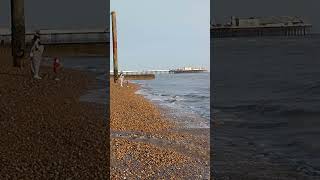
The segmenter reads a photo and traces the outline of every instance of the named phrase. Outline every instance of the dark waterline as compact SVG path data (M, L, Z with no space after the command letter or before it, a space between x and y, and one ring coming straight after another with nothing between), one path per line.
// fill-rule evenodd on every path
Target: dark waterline
M213 87L214 95L213 99L214 125L212 141L215 153L213 167L218 177L246 177L250 178L261 177L280 178L291 177L309 179L320 178L320 153L320 145L317 140L320 136L320 35L303 37L276 37L211 39L211 53L213 65ZM242 168L230 168L241 164ZM242 164L239 162L247 162Z

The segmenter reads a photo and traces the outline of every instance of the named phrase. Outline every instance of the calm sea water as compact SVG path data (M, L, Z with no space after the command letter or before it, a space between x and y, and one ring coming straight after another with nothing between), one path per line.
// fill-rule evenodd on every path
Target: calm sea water
M108 90L105 85L106 81L106 70L110 68L108 66L109 58L105 57L61 57L61 62L65 68L69 68L83 71L87 71L91 72L95 74L98 81L98 85L94 89L90 89L86 94L81 97L80 98L81 101L98 103L101 104L107 104L108 101L107 96Z
M255 171L250 175L258 174L262 175L272 169L272 165L276 166L275 171L284 173L273 176L286 177L290 174L296 173L298 177L302 176L307 179L320 179L320 71L320 36L310 36L308 37L292 37L240 38L216 39L211 42L211 52L213 59L213 89L214 93L213 102L214 119L215 127L212 139L214 144L215 158L214 168L218 176L229 175L234 177L249 171ZM240 168L229 169L238 162L247 162ZM226 157L237 157L235 159Z
M183 119L183 124L188 127L207 128L209 127L210 112L210 84L209 73L194 73L190 74L184 73L186 74L162 74L156 75L156 80L145 80L133 81L141 85L141 89L136 93L144 95L148 99L164 108L169 110L178 119Z

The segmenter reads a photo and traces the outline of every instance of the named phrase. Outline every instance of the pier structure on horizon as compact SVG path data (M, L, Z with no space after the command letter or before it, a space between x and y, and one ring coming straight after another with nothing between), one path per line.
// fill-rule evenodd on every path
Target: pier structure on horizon
M40 34L40 37L43 44L88 44L109 43L110 39L109 35L110 33L108 29L42 29L44 30L39 30ZM10 45L11 43L11 33L10 29L0 28L0 46ZM25 32L25 43L27 44L31 44L35 31L29 31Z
M145 70L141 71L121 71L121 73L123 73L125 75L138 75L142 74L140 75L151 74L166 74L170 72L170 70ZM115 73L112 71L110 71L110 74L112 75Z
M185 68L169 69L150 70L134 71L121 71L122 75L123 74L130 79L132 77L134 77L134 79L146 79L144 78L154 79L156 75L161 74L168 74L187 73L197 73L206 72L208 71L204 68L200 68L184 67ZM110 74L112 77L114 74L114 73L111 69Z
M108 56L110 49L110 43L109 31L106 29L80 29L76 30L74 29L54 30L50 30L40 30L40 35L41 41L46 47L45 55L48 56L104 56ZM11 44L11 30L7 29L0 28L0 54L6 54L10 53L12 45ZM25 40L24 44L25 48L24 51L24 56L27 56L31 48L32 44L32 40L35 32L33 31L27 31L25 34Z
M256 36L305 36L311 32L312 24L306 23L302 18L298 17L285 16L275 17L263 17L259 18L257 17L243 18L239 18L232 16L230 22L223 25L219 24L211 23L210 31L211 37L217 38L228 37Z

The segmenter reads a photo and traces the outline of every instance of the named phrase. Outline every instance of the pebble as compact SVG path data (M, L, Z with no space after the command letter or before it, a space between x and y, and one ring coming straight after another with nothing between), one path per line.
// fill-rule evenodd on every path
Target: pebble
M58 83L51 79L51 68L41 67L41 73L46 74L41 81L34 81L30 76L30 68L25 68L21 71L17 71L13 68L11 63L1 57L0 66L0 109L5 109L0 111L1 123L5 125L0 127L1 140L0 156L1 154L0 177L9 177L6 179L17 179L23 173L23 179L48 179L51 177L54 179L80 179L76 177L86 177L86 179L100 179L101 176L105 177L108 172L107 154L105 142L106 130L102 123L103 115L103 108L93 104L83 104L78 101L79 97L84 93L89 86L89 82L95 83L94 77L87 73L71 70L66 70L62 72L62 76L71 77L69 81L64 79ZM81 154L81 160L77 159L74 154ZM105 153L97 154L92 153L98 150Z
M111 140L111 161L117 164L111 164L111 179L142 179L170 179L170 177L176 177L174 179L192 179L199 177L199 173L206 170L209 171L209 167L204 165L203 160L198 163L199 161L195 159L172 148L165 147L160 144L152 143L148 140L154 140L166 142L167 145L176 145L178 140L186 140L192 136L188 134L174 133L168 133L168 130L175 127L173 123L164 118L160 110L142 96L135 95L135 92L139 87L134 84L131 85L132 89L123 89L111 83L110 91L111 93L111 119L110 126L112 131L119 131L130 135L121 137L115 136ZM201 146L195 146L201 148L209 143L209 139L202 142ZM163 172L170 172L169 178L165 178ZM209 161L209 147L206 154L206 161ZM129 169L130 174L123 173L122 169ZM200 143L199 138L192 143ZM199 151L195 149L196 153L203 152L204 150ZM136 138L142 136L140 134L144 134L143 138ZM178 171L173 171L177 169Z

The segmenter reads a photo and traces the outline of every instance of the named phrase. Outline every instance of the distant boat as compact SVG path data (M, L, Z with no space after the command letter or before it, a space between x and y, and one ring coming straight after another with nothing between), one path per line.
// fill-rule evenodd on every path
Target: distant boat
M208 71L204 68L199 68L187 67L183 67L185 68L181 68L170 70L169 69L169 73L197 73L206 72Z

